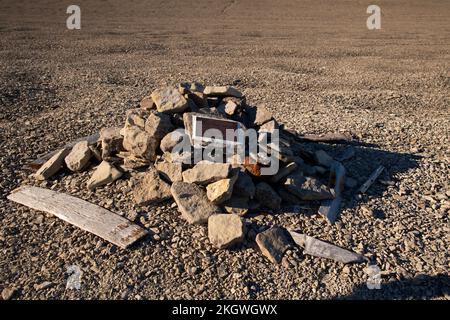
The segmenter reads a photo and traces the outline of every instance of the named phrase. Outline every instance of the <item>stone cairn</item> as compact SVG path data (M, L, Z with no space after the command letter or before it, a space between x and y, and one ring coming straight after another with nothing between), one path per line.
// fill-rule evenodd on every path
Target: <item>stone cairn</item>
M138 205L153 205L170 198L174 198L182 218L190 224L207 224L209 240L218 248L227 248L242 242L245 236L245 225L243 216L261 209L277 212L284 206L293 206L310 201L321 201L321 214L333 224L337 213L333 207L339 206L345 172L343 166L322 150L314 152L305 151L295 134L277 122L267 108L262 105L257 107L248 105L242 93L232 86L206 86L196 83L183 83L178 86L157 89L142 99L138 108L127 110L124 128L102 128L97 141L80 141L70 148L64 148L56 152L35 174L36 180L48 179L64 167L74 172L85 170L91 162L99 162L87 185L91 190L110 184L124 176L125 172L135 171L138 178L133 191L134 202ZM260 169L265 163L241 164L204 161L189 164L182 160L192 159L193 152L172 153L173 148L184 139L192 140L192 115L200 115L216 119L228 119L238 123L243 127L268 132L278 128L280 133L279 159L280 163L278 172L269 176L260 176ZM257 235L256 241L262 253L274 262L279 263L283 253L289 245L287 229L274 227Z

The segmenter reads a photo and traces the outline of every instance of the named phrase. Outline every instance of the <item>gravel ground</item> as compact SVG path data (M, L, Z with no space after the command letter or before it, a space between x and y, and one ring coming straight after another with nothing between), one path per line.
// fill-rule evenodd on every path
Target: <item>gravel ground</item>
M14 289L12 299L221 299L225 298L252 299L449 299L449 233L450 161L449 156L450 98L450 3L446 1L377 1L382 10L382 30L369 31L365 28L368 2L336 1L331 5L326 1L264 1L236 0L232 1L202 0L193 2L136 0L126 4L120 1L79 2L82 13L82 30L70 31L65 28L66 6L58 1L21 1L3 0L0 4L0 251L0 290ZM356 147L356 157L344 163L349 176L361 184L379 164L388 168L363 198L354 197L355 188L346 190L343 210L337 223L331 226L311 209L296 215L262 213L248 218L249 231L247 243L233 251L217 250L210 245L205 227L186 225L171 201L152 207L134 207L129 194L131 190L127 180L120 180L110 187L89 192L85 184L92 170L77 174L63 173L52 181L37 184L22 167L25 163L76 138L96 132L103 127L123 124L125 110L136 106L142 97L163 84L175 84L181 81L197 81L207 84L233 84L245 93L250 104L266 103L277 119L288 127L306 133L349 132L364 142ZM152 230L154 234L127 250L119 249L58 219L7 201L6 195L21 184L39 185L78 196L121 214ZM299 229L308 234L364 254L381 268L383 281L381 290L367 290L364 264L346 266L330 261L303 255L300 249L290 249L280 265L272 264L256 250L252 240L256 232L275 224ZM67 267L77 265L83 272L81 290L66 290ZM344 147L335 145L322 145L331 155L338 155Z

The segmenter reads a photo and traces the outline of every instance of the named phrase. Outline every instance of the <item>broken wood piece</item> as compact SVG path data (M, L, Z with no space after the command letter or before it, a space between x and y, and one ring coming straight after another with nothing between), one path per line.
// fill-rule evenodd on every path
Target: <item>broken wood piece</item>
M360 193L365 193L376 180L380 175L385 168L383 167L385 166L380 165L371 175L366 182L362 185L358 191Z
M318 213L324 217L332 224L334 224L336 220L339 213L342 201L342 198L339 196L334 199L330 200L324 200L321 202L321 206L319 208Z
M78 198L63 193L59 193L48 189L30 186L24 186L12 191L12 192L7 198L12 201L22 204L36 210L50 213L67 222L96 235L122 248L126 248L133 243L147 234L146 230L126 219L112 212L101 207Z
M97 133L77 139L71 142L67 143L62 147L48 153L43 154L38 156L38 158L27 164L22 168L32 170L37 170L54 155L62 149L66 148L70 150L73 146L79 142L84 141L88 141L88 144L92 144L98 141L99 137L100 137L99 133Z
M367 258L359 254L326 242L317 239L304 234L299 233L291 230L288 230L292 238L296 244L304 248L304 254L330 259L335 261L345 263L343 264L352 263L358 263L362 262L367 261Z
M352 146L347 146L343 151L336 159L337 160L341 162L344 161L351 159L355 154L355 148Z

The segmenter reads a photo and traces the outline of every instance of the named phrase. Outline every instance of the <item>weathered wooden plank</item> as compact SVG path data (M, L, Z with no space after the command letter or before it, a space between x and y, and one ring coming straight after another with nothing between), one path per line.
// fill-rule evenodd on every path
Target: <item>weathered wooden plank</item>
M366 182L362 185L358 191L360 193L365 193L369 188L372 185L382 172L385 169L384 166L380 165L371 175Z
M296 244L304 248L304 254L325 258L344 263L362 262L367 261L367 258L361 255L343 248L337 246L297 232L289 230L290 235Z
M146 230L126 219L110 211L96 205L75 197L63 193L59 193L48 189L30 186L24 186L14 190L7 198L12 201L22 204L36 210L48 212L67 222L96 235L122 248L126 248L140 238L147 234Z
M36 170L40 168L40 167L54 155L62 149L67 148L71 148L77 143L81 141L88 141L89 144L93 144L93 143L97 142L100 136L99 133L96 133L91 135L80 138L77 139L71 142L65 144L63 147L47 153L46 154L42 154L36 159L31 162L24 165L23 169Z
M343 144L352 142L353 141L352 137L348 134L340 133L330 133L322 135L314 134L301 134L293 130L287 129L284 131L292 135L296 140L301 141L311 142L334 143L339 143Z
M318 210L318 213L324 217L332 224L334 224L336 220L339 213L341 204L343 199L339 196L334 199L330 200L322 200L321 205Z

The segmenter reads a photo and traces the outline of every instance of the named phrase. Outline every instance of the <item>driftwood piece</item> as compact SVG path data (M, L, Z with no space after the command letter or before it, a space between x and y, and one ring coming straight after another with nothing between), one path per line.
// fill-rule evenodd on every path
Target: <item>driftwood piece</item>
M370 176L366 182L359 188L358 192L361 193L365 193L376 180L380 175L385 168L383 167L385 166L380 165Z
M352 263L357 263L367 261L367 258L361 255L343 248L337 246L297 232L289 230L290 235L296 244L304 248L304 254L330 259L335 261L345 263L343 264Z
M318 213L324 217L332 224L334 224L336 220L339 213L342 201L342 195L344 188L345 177L346 171L345 167L338 161L334 161L331 167L330 175L329 187L333 187L332 188L335 198L331 200L323 200L319 208Z
M50 213L67 222L96 235L124 249L148 233L146 230L126 219L114 213L96 205L83 200L63 193L59 193L48 189L30 186L24 186L14 190L7 198L12 201L22 204L36 210Z
M71 148L77 143L81 141L88 141L89 144L92 144L98 141L100 136L99 133L98 133L80 138L66 144L62 147L48 153L42 154L38 156L38 158L27 164L22 168L25 169L32 170L36 170L38 169L55 154L62 149L67 148Z

